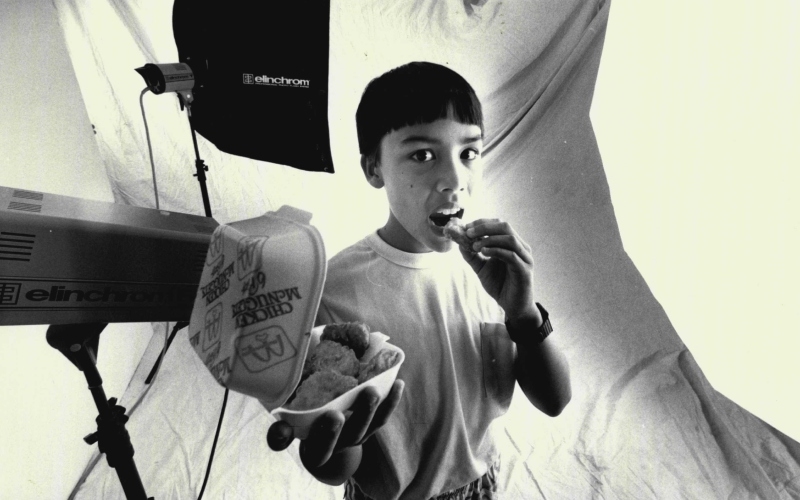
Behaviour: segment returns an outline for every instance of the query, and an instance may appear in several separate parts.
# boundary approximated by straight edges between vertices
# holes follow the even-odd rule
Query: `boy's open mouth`
[[[450,219],[455,217],[460,219],[463,215],[465,209],[454,209],[450,210],[446,209],[430,215],[429,218],[436,226],[440,227],[444,227]]]

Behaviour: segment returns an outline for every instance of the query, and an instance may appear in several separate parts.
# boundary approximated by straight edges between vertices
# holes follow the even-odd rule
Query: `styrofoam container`
[[[388,395],[405,358],[403,350],[387,342],[389,337],[379,332],[370,332],[370,344],[360,360],[362,362],[367,362],[383,348],[398,352],[400,356],[397,362],[387,370],[362,383],[319,408],[300,411],[279,407],[272,412],[274,416],[289,423],[293,428],[294,436],[300,439],[307,437],[311,426],[316,418],[329,410],[337,410],[348,415],[348,411],[355,401],[359,393],[368,387],[374,387],[379,395],[379,400],[383,401]],[[307,357],[311,356],[318,343],[325,325],[314,328],[311,332],[311,337]]]
[[[285,403],[299,382],[327,271],[324,247],[318,231],[309,224],[311,214],[285,205],[276,212],[270,212],[262,216],[217,227],[212,236],[191,316],[188,335],[195,350],[217,381],[232,390],[258,398],[269,411]]]
[[[360,361],[366,361],[383,346],[400,351],[401,359],[394,367],[342,395],[319,409],[296,411],[280,408],[291,396],[300,381],[305,358],[318,344],[323,327],[314,327],[327,270],[324,246],[317,230],[310,225],[311,213],[284,205],[276,212],[269,212],[260,217],[218,226],[212,236],[191,316],[188,334],[195,351],[218,382],[229,389],[257,398],[266,409],[295,427],[295,437],[306,438],[310,423],[328,408],[347,412],[358,393],[370,386],[375,387],[383,399],[388,393],[404,358],[402,350],[386,342],[388,336],[375,332],[371,334],[371,345]]]

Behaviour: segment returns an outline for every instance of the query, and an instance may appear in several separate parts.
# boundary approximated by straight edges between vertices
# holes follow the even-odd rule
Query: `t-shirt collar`
[[[449,259],[453,258],[452,253],[456,248],[448,252],[441,253],[439,252],[411,253],[400,250],[386,243],[378,234],[377,230],[367,236],[366,240],[369,246],[377,253],[391,262],[401,266],[422,269],[440,266],[446,263]]]

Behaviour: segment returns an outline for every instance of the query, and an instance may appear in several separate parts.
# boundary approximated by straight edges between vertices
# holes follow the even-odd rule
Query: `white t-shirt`
[[[361,321],[390,337],[390,342],[404,350],[406,357],[397,377],[406,382],[402,401],[385,426],[365,443],[362,464],[354,478],[365,494],[376,499],[424,499],[464,485],[484,474],[498,456],[489,431],[491,421],[506,412],[513,393],[515,381],[512,370],[516,350],[505,329],[503,310],[483,289],[476,275],[463,260],[459,252],[410,254],[389,246],[375,232],[333,257],[328,264],[328,273],[318,316],[318,323]]]

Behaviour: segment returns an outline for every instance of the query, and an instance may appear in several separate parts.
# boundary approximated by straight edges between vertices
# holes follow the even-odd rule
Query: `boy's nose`
[[[459,156],[451,155],[440,162],[439,190],[443,192],[455,192],[464,191],[469,183],[469,179],[471,174],[470,169],[463,165]]]

